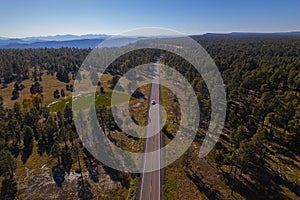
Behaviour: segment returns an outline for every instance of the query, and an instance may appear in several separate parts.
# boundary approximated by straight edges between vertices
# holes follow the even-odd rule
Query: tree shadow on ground
[[[66,173],[70,174],[70,172],[72,165],[73,161],[71,153],[66,150],[63,150],[61,158],[62,160],[62,166],[65,172],[68,172]]]
[[[90,166],[89,168],[88,166],[89,178],[95,182],[96,183],[100,182],[99,181],[99,176],[98,178],[99,172],[97,166]]]
[[[235,180],[232,174],[223,171],[222,174],[225,180],[225,183],[230,187],[232,187],[232,182],[235,181],[233,190],[248,199],[289,199],[291,198],[285,196],[282,194],[283,190],[279,187],[278,182],[278,180],[275,175],[265,168],[254,166],[252,165],[250,169],[247,173],[251,178],[251,179],[256,181],[253,183],[248,180],[242,176],[238,175],[236,175],[236,179]]]
[[[282,174],[278,173],[280,172],[275,171],[271,168],[266,166],[262,167],[256,166],[254,169],[253,173],[250,174],[251,177],[259,182],[261,186],[267,186],[266,190],[267,190],[268,193],[274,193],[273,189],[274,190],[279,191],[283,191],[278,187],[278,183],[286,186],[289,190],[293,192],[299,197],[300,197],[300,186],[296,184],[296,183],[289,180]],[[285,196],[284,196],[283,197],[287,199],[289,198]]]
[[[238,179],[239,178],[234,179],[233,175],[224,171],[221,172],[223,173],[221,173],[224,179],[225,184],[226,184],[231,188],[233,187],[233,191],[237,192],[238,193],[242,196],[243,196],[247,199],[255,199],[258,194],[256,193],[255,189],[252,188],[252,184],[245,179],[242,179],[247,183],[245,183]],[[234,181],[234,185],[233,186],[233,181]]]
[[[25,164],[28,159],[32,153],[32,147],[27,147],[29,148],[23,148],[21,152],[21,159],[23,164]]]
[[[62,186],[63,181],[64,183],[65,177],[65,172],[63,168],[62,168],[58,165],[57,165],[53,167],[52,170],[52,176],[54,181],[59,188],[63,187]]]
[[[119,171],[112,168],[108,167],[104,165],[103,164],[103,168],[105,172],[109,175],[112,180],[120,182],[122,186],[128,189],[129,189],[130,182],[128,178],[128,175],[124,172]]]
[[[89,182],[81,177],[79,177],[77,183],[77,193],[78,191],[77,196],[80,198],[78,199],[84,200],[88,200],[93,199],[94,196],[91,190],[91,186]]]
[[[99,177],[98,165],[101,164],[97,161],[95,159],[91,153],[85,148],[83,150],[84,154],[85,152],[86,157],[84,157],[84,163],[87,168],[89,176],[90,179],[96,183],[100,182],[99,181],[99,179],[98,175]]]
[[[209,187],[202,181],[201,177],[199,177],[196,173],[191,170],[185,170],[186,175],[197,187],[200,191],[204,192],[204,193],[208,198],[209,199],[213,200],[218,199],[223,199],[223,198],[220,192]]]
[[[166,135],[168,139],[172,140],[174,137],[166,128],[165,125],[162,130],[162,132]]]

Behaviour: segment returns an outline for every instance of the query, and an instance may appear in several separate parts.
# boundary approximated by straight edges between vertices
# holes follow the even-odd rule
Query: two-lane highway
[[[160,130],[160,119],[161,121],[159,107],[157,106],[160,102],[159,93],[159,65],[160,59],[159,59],[155,64],[156,66],[153,74],[153,78],[151,86],[150,99],[149,104],[149,108],[154,107],[157,109],[153,109],[149,112],[148,120],[152,120],[148,127],[147,125],[146,135],[154,135],[151,137],[147,137],[145,140],[145,153],[152,152],[161,148],[161,132],[156,134],[152,132],[155,130]],[[141,179],[140,194],[138,195],[140,200],[157,200],[161,199],[161,170],[157,170],[152,172],[146,172],[142,174]],[[160,154],[156,154],[159,156],[148,156],[144,157],[144,170],[146,166],[156,166],[160,166]],[[153,105],[152,99],[156,103]]]

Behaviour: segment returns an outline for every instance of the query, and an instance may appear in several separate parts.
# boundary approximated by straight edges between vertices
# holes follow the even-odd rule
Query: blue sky
[[[95,33],[116,34],[128,30],[140,27],[161,27],[170,28],[188,34],[193,34],[211,32],[231,32],[235,31],[254,32],[267,32],[290,31],[300,30],[300,0],[199,0],[189,1],[139,0],[111,0],[107,1],[97,0],[78,1],[72,0],[0,0],[0,36],[5,37],[20,37],[65,34],[75,34],[77,35]]]

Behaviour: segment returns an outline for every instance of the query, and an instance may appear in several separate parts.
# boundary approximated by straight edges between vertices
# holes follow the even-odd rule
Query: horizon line
[[[38,38],[49,37],[68,36],[82,37],[85,36],[95,36],[99,35],[111,37],[115,36],[119,36],[116,34],[96,33],[77,34],[68,33],[64,34],[46,35],[40,35],[26,36],[16,37],[4,36],[0,36],[0,40],[3,39],[21,39]],[[195,33],[185,34],[188,36],[193,36],[209,34],[230,34],[234,33],[249,34],[272,34],[295,33],[299,32],[300,34],[300,30],[292,30],[288,31],[228,31],[220,32],[222,31],[211,32]],[[148,36],[144,36],[147,37],[153,37],[150,35]]]

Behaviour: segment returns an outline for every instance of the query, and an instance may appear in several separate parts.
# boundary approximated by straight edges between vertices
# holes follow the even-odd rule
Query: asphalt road
[[[160,102],[159,101],[159,66],[160,58],[155,64],[157,69],[153,73],[153,77],[150,96],[149,108],[153,107],[157,108],[150,112],[147,120],[151,120],[150,126],[147,126],[146,135],[154,135],[151,137],[147,137],[145,141],[145,152],[151,152],[157,150],[161,148],[161,132],[156,134],[152,132],[155,130],[160,130],[160,115],[159,110],[157,106]],[[141,177],[141,182],[139,198],[141,200],[157,200],[161,199],[161,170],[151,172],[143,173]],[[144,166],[156,166],[160,166],[160,156],[159,154],[155,156],[144,157]],[[155,101],[155,105],[152,105],[151,102],[153,100]]]

